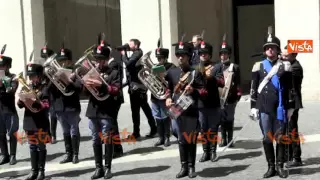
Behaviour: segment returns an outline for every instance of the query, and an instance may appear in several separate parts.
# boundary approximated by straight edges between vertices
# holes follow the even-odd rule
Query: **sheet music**
[[[4,70],[0,70],[0,79],[4,78],[5,76],[5,71]]]
[[[19,93],[18,96],[21,101],[26,101],[26,99],[29,99],[36,100],[36,98],[35,94],[30,92],[31,93]]]

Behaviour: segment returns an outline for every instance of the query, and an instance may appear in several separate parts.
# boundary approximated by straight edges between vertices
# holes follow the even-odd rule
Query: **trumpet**
[[[146,86],[157,99],[162,100],[166,99],[167,95],[166,94],[166,88],[168,87],[168,83],[161,77],[157,76],[152,73],[152,68],[155,64],[152,61],[150,57],[152,51],[150,51],[143,56],[141,58],[137,63],[137,65],[142,65],[143,67],[138,73],[138,77],[141,82]]]
[[[96,78],[100,81],[107,86],[108,86],[108,83],[104,80],[102,75],[100,75],[100,74],[93,63],[93,62],[97,61],[96,60],[93,55],[93,50],[95,46],[96,45],[93,45],[85,51],[84,55],[75,63],[75,66],[79,66],[75,69],[75,71],[74,75],[83,82],[89,77]],[[91,94],[99,101],[103,101],[107,99],[110,95],[109,94],[101,95],[98,89],[97,89],[93,87],[87,87],[86,85],[86,87]]]
[[[64,68],[60,66],[56,59],[57,54],[54,54],[47,59],[44,64],[44,73],[50,80],[60,91],[62,93],[66,96],[71,96],[76,91],[69,91],[67,88],[71,81],[70,78],[67,77],[63,78],[58,78],[58,73],[65,70]]]
[[[34,90],[30,87],[29,86],[26,81],[23,77],[23,72],[21,72],[16,78],[18,81],[22,86],[22,88],[19,94],[32,94],[33,97],[36,97],[36,101],[34,102],[38,102],[40,101],[38,97],[39,97],[38,94],[39,93],[38,90]],[[30,105],[29,103],[23,101],[25,105],[31,112],[36,113],[40,112],[40,109],[33,108],[31,103]]]

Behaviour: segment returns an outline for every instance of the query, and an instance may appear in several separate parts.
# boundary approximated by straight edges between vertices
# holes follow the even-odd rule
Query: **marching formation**
[[[19,119],[15,104],[17,97],[17,107],[26,109],[23,119],[23,128],[26,132],[30,150],[31,171],[26,180],[45,180],[46,143],[56,143],[56,135],[57,121],[62,126],[66,155],[60,163],[79,163],[80,132],[79,127],[81,106],[80,105],[80,95],[85,94],[89,100],[86,112],[92,137],[92,145],[95,161],[95,172],[90,179],[112,179],[112,159],[124,155],[119,132],[118,115],[122,102],[124,104],[123,87],[128,86],[132,113],[133,133],[126,138],[140,138],[140,106],[146,115],[150,128],[150,133],[146,136],[151,138],[158,134],[159,139],[153,146],[171,146],[170,137],[172,133],[178,140],[181,168],[175,178],[187,177],[192,178],[198,176],[195,169],[198,137],[202,140],[203,154],[199,162],[210,161],[214,162],[218,160],[217,152],[219,126],[221,131],[221,141],[219,146],[227,148],[234,146],[233,132],[236,106],[242,95],[240,84],[240,67],[231,60],[232,49],[226,40],[226,35],[223,37],[219,52],[219,59],[213,56],[214,47],[204,39],[204,34],[194,36],[191,43],[184,41],[184,34],[179,42],[174,44],[177,66],[168,62],[169,49],[163,48],[159,39],[155,53],[157,64],[151,61],[151,51],[144,54],[140,47],[141,42],[137,39],[132,39],[126,44],[116,48],[121,54],[121,59],[115,59],[112,55],[113,48],[107,42],[103,33],[98,34],[98,43],[85,51],[83,56],[73,64],[72,51],[65,47],[65,41],[56,53],[45,45],[41,50],[41,58],[37,62],[45,61],[42,65],[32,62],[32,53],[25,70],[25,77],[22,72],[18,75],[10,73],[12,58],[5,56],[6,44],[2,50],[0,56],[0,148],[1,152],[0,165],[8,163],[12,165],[16,164],[17,139],[15,134],[19,128]],[[296,142],[287,149],[281,140],[289,132],[298,131],[298,110],[302,108],[301,95],[301,85],[303,77],[302,67],[296,59],[297,54],[290,54],[285,50],[281,51],[280,40],[272,34],[270,27],[263,48],[263,60],[255,63],[252,70],[251,97],[251,108],[250,117],[259,122],[263,137],[263,145],[269,170],[262,177],[267,178],[277,175],[283,178],[289,177],[283,163],[290,167],[302,165],[300,144]],[[148,102],[147,90],[151,91],[151,107]],[[276,140],[276,148],[274,148],[270,133]],[[128,82],[122,82],[125,75]],[[131,56],[127,56],[129,51],[133,52]],[[9,148],[7,141],[9,135]]]

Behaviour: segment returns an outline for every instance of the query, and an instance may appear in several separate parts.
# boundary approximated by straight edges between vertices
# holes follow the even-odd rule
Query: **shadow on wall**
[[[107,42],[113,46],[121,45],[121,29],[120,6],[120,2],[117,0],[98,0],[94,1],[82,0],[67,0],[63,1],[47,0],[44,3],[45,24],[46,34],[46,40],[48,43],[48,47],[53,48],[54,51],[59,51],[64,38],[65,40],[65,47],[71,49],[73,52],[73,60],[75,61],[82,56],[85,50],[94,44],[98,44],[97,36],[100,31],[105,33]],[[118,56],[117,52],[114,56]]]

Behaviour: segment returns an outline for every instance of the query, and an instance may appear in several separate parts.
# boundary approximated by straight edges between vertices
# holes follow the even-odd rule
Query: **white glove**
[[[288,109],[287,113],[287,117],[288,121],[290,121],[292,114],[293,116],[294,109]]]
[[[286,71],[291,71],[290,66],[291,68],[291,63],[288,61],[283,61],[284,69]]]
[[[253,119],[258,119],[259,115],[259,110],[255,108],[252,108],[250,113],[250,117]]]

